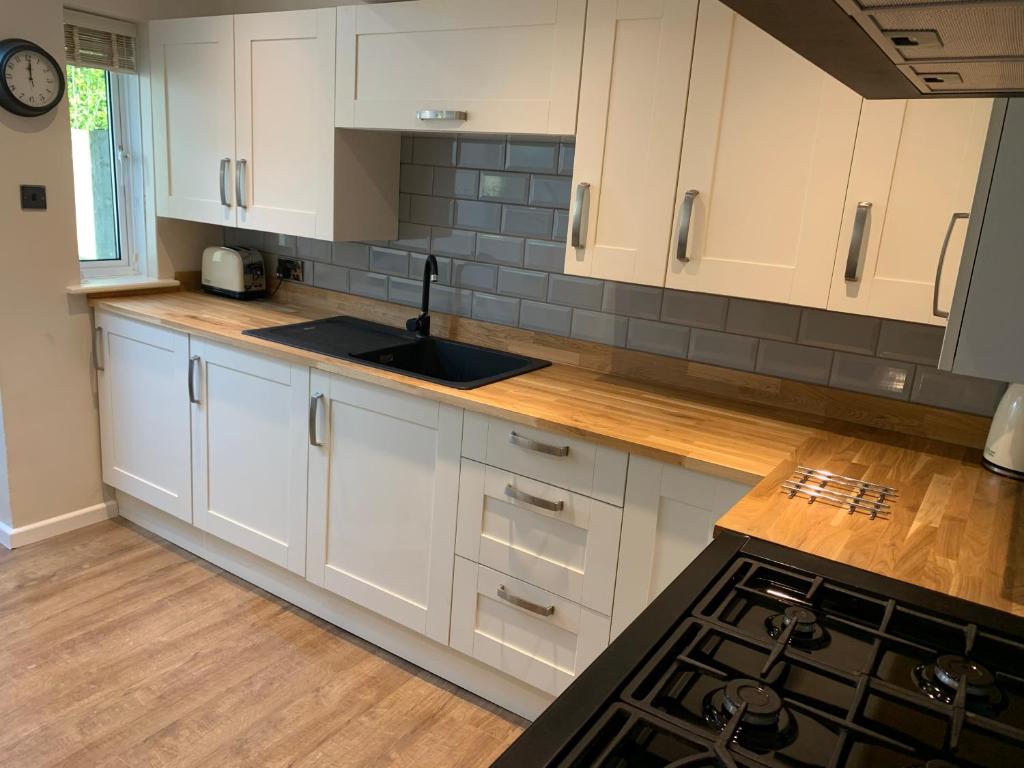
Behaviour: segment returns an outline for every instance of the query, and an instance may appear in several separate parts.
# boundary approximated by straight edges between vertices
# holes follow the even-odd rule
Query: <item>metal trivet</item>
[[[892,505],[886,501],[899,496],[898,489],[803,466],[798,466],[790,478],[782,482],[780,490],[792,498],[799,496],[808,499],[808,503],[812,504],[816,501],[847,509],[849,515],[859,511],[873,519],[879,516],[888,517]]]

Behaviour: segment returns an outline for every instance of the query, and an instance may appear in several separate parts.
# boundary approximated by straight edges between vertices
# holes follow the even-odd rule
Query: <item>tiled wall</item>
[[[228,229],[226,243],[262,247],[266,252],[306,259],[306,281],[321,287],[418,307],[425,252],[438,256],[441,277],[432,290],[432,308],[481,320],[776,376],[986,415],[991,415],[1006,385],[939,372],[935,367],[942,339],[941,328],[789,306],[574,277],[562,274],[574,147],[571,139],[502,138],[417,136],[403,138],[399,240],[381,243],[332,243]]]

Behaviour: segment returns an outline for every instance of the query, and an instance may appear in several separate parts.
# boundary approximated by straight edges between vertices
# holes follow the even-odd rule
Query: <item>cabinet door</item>
[[[150,37],[155,164],[156,212],[161,216],[231,226],[235,224],[233,161],[235,154],[235,116],[233,16],[199,18],[150,22]]]
[[[188,335],[102,312],[96,313],[98,383],[103,479],[105,483],[187,522],[192,523],[188,380]]]
[[[340,127],[381,129],[551,134],[575,134],[586,0],[419,0],[410,2],[340,7],[338,13],[336,124]],[[423,111],[465,112],[447,119],[425,119],[417,115]]]
[[[681,161],[676,213],[666,285],[674,288],[821,307],[826,307],[862,98],[812,64],[714,0],[700,3]]]
[[[332,101],[336,12],[332,9],[239,15],[235,17],[235,94],[237,171],[239,175],[238,226],[250,229],[330,239],[333,192],[334,123]]]
[[[194,525],[216,536],[301,575],[305,570],[308,390],[309,368],[193,338],[190,355],[194,359],[192,420]]]
[[[926,100],[864,102],[843,222],[837,252],[828,309],[944,326],[944,313],[948,312],[967,227],[967,218],[953,216],[970,213],[993,103],[990,99],[938,99]],[[940,276],[939,315],[932,311],[936,276]],[[946,245],[942,274],[937,269],[945,241]],[[847,279],[848,262],[854,280]]]
[[[644,284],[663,286],[670,238],[698,2],[694,0],[661,0],[639,3],[622,3],[615,0],[591,0],[588,10],[574,172],[576,194],[571,212],[574,230],[579,216],[580,238],[569,237],[565,266],[566,273]]]
[[[321,445],[310,450],[308,580],[444,644],[448,641],[459,475],[462,410],[369,384],[313,372],[311,387],[320,407],[315,425]]]

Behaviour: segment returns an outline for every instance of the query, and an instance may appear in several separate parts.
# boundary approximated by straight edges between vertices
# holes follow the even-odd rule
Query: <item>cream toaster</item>
[[[236,249],[225,247],[208,247],[203,251],[201,282],[203,291],[244,300],[263,298],[266,294],[266,273],[264,259],[259,251],[252,249]]]

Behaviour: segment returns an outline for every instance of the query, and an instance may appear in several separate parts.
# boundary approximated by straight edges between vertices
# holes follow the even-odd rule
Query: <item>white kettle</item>
[[[1014,383],[1009,386],[1001,400],[992,421],[983,455],[983,464],[993,472],[1016,479],[1024,480],[1024,384]]]

